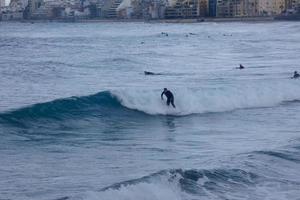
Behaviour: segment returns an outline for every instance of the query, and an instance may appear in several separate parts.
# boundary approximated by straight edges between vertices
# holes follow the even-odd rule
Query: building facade
[[[242,17],[248,15],[246,14],[245,5],[245,1],[243,0],[218,0],[217,3],[217,17]]]
[[[0,8],[3,7],[5,7],[5,0],[0,0]]]
[[[209,0],[209,9],[208,13],[209,11],[209,16],[212,17],[216,17],[217,15],[217,0]]]
[[[259,0],[217,0],[217,17],[252,17],[259,16]]]
[[[209,14],[209,0],[177,0],[170,5],[166,7],[166,11],[165,16],[167,18],[192,18],[207,17]]]
[[[244,3],[245,14],[246,16],[251,17],[259,16],[259,0],[244,0],[245,4]]]
[[[262,16],[273,16],[281,14],[285,9],[285,0],[259,0],[259,15]]]
[[[214,17],[245,17],[268,16],[274,16],[282,14],[294,14],[300,11],[300,0],[11,0],[10,6],[2,7],[1,15],[6,19],[18,19],[23,16],[26,19],[66,19],[70,20],[80,19],[103,18],[122,18],[151,19],[193,18]],[[5,0],[0,0],[0,7],[3,5]]]
[[[285,6],[286,10],[289,10],[291,12],[295,11],[296,12],[300,10],[300,0],[285,0]]]

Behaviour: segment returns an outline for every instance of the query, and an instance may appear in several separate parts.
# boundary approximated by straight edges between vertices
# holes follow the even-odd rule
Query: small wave
[[[253,66],[248,68],[261,68],[259,69],[267,68],[271,68],[273,66]],[[256,56],[259,57],[264,57],[262,56]]]
[[[205,183],[217,182],[220,183],[222,182],[233,183],[253,184],[255,180],[258,176],[250,172],[245,171],[240,169],[228,169],[194,170],[173,169],[171,170],[165,170],[154,173],[148,176],[119,183],[103,188],[99,191],[106,191],[112,189],[119,189],[125,186],[134,185],[144,182],[150,182],[157,178],[161,179],[163,177],[167,178],[168,182],[179,182],[183,189],[190,190],[189,185],[191,183],[195,184],[199,184],[205,187]]]
[[[269,156],[276,158],[282,159],[294,162],[300,163],[300,157],[298,153],[299,152],[285,151],[258,151],[254,153],[261,154]]]
[[[71,198],[69,197],[65,196],[67,197],[63,197],[56,199],[53,200],[67,200]]]
[[[116,58],[109,58],[102,60],[102,62],[107,63],[112,63],[110,62],[115,63],[132,63],[136,64],[139,62],[130,59],[128,58],[114,57]]]
[[[193,170],[174,169],[170,170],[164,170],[141,178],[118,183],[102,189],[98,192],[89,193],[88,197],[85,199],[96,199],[98,198],[107,200],[112,199],[120,199],[118,200],[127,199],[153,200],[170,199],[178,200],[185,199],[197,199],[200,197],[214,197],[209,193],[214,193],[215,198],[224,196],[224,191],[230,192],[239,191],[246,188],[255,183],[258,176],[250,172],[239,169],[223,169],[201,170]]]
[[[90,193],[85,199],[99,199],[111,200],[109,199],[152,200],[170,199],[181,200],[208,199],[262,199],[263,196],[266,199],[292,199],[299,194],[298,190],[300,183],[297,174],[293,174],[293,170],[298,171],[299,152],[283,151],[257,151],[249,153],[249,155],[256,156],[261,154],[294,162],[296,165],[289,166],[294,169],[289,169],[290,174],[287,172],[285,164],[280,162],[274,166],[274,160],[266,159],[260,156],[250,159],[246,156],[242,157],[238,157],[239,168],[232,168],[202,169],[187,169],[189,170],[179,169],[163,170],[140,178],[117,183],[101,189],[97,192]],[[249,164],[241,165],[240,160]],[[293,179],[288,179],[292,175],[297,176]],[[232,165],[236,165],[236,161],[232,160]]]
[[[112,96],[110,92],[106,91],[104,92],[100,92],[96,94],[87,96],[77,97],[73,97],[62,99],[58,99],[50,102],[42,103],[35,104],[31,106],[3,113],[0,114],[0,122],[5,121],[11,123],[17,123],[24,120],[33,120],[42,118],[53,119],[58,119],[56,120],[64,119],[69,117],[72,118],[75,116],[81,116],[84,114],[88,115],[98,110],[100,115],[104,115],[108,113],[114,111],[111,109],[119,109],[123,108],[116,98]]]

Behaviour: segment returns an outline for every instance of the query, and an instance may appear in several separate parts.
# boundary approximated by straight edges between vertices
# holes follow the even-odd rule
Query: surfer
[[[144,74],[147,75],[155,75],[155,73],[148,71],[144,71]]]
[[[300,77],[299,73],[296,71],[295,70],[293,77],[291,77],[295,79]]]
[[[241,63],[238,69],[244,69],[245,68]]]
[[[167,105],[169,106],[170,104],[170,102],[175,109],[176,107],[174,104],[174,97],[171,91],[170,91],[166,88],[164,88],[163,92],[161,94],[161,98],[163,101],[163,96],[164,94],[167,98]]]
[[[148,71],[144,71],[144,74],[147,75],[163,75],[160,73],[156,73]]]

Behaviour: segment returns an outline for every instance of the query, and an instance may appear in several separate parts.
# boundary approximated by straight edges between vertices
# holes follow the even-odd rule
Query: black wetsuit
[[[167,98],[167,104],[169,107],[170,104],[170,102],[175,109],[174,101],[174,97],[172,93],[172,91],[171,93],[168,89],[165,93],[165,91],[162,92],[161,97],[162,99],[164,94]]]
[[[298,73],[295,73],[293,77],[294,78],[299,78],[300,76]]]
[[[155,75],[155,73],[147,71],[144,71],[144,74],[147,75]]]

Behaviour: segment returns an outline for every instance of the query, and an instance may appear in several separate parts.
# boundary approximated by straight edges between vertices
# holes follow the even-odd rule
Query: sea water
[[[300,70],[300,22],[239,23],[206,23],[184,24],[144,23],[0,23],[0,200],[150,200],[255,199],[295,200],[300,198],[300,80],[290,78],[295,70]],[[174,93],[176,109],[167,106],[160,96],[164,86]],[[156,72],[161,75],[144,76],[144,71]],[[240,64],[245,65],[245,70],[236,69]]]

